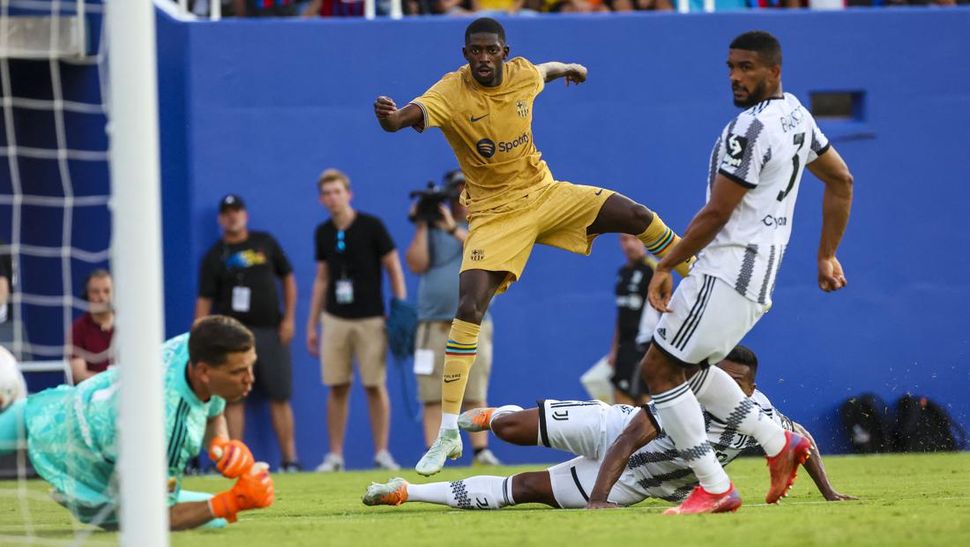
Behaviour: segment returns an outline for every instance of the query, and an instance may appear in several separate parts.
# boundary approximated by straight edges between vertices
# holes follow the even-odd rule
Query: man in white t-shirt
[[[771,294],[790,237],[795,201],[805,166],[824,183],[822,236],[818,252],[818,285],[824,292],[839,290],[847,283],[836,253],[848,222],[852,198],[852,176],[807,109],[792,95],[783,93],[781,82],[781,48],[776,38],[767,32],[755,31],[742,34],[731,43],[727,62],[735,105],[746,109],[723,129],[710,156],[706,204],[690,223],[683,238],[658,265],[647,294],[652,306],[663,313],[654,330],[653,342],[640,367],[665,430],[699,479],[699,487],[678,507],[667,513],[682,514],[735,511],[742,502],[706,436],[701,406],[714,417],[758,441],[768,457],[771,485],[765,501],[773,504],[789,490],[799,464],[809,457],[810,441],[779,426],[720,369],[706,365],[720,361],[771,307]],[[699,261],[672,294],[671,268],[695,253]]]

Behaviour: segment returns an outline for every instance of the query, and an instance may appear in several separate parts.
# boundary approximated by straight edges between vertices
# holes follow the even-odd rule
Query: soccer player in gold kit
[[[662,258],[679,238],[653,211],[611,190],[556,181],[534,144],[531,126],[533,101],[547,83],[560,77],[577,84],[586,81],[587,71],[582,65],[551,62],[535,65],[521,56],[510,60],[503,27],[492,18],[478,18],[466,28],[463,54],[468,64],[442,77],[434,86],[399,110],[392,99],[382,96],[374,101],[375,114],[382,128],[390,133],[409,126],[419,131],[439,126],[453,150],[467,181],[463,200],[469,211],[469,233],[465,243],[459,283],[459,305],[447,342],[443,379],[441,428],[437,439],[416,466],[417,473],[428,476],[440,471],[446,459],[461,457],[462,448],[457,422],[469,370],[475,358],[480,324],[493,296],[502,292],[521,275],[535,242],[589,255],[594,237],[604,233],[625,233],[637,236],[652,254]],[[676,268],[685,276],[691,259]]]

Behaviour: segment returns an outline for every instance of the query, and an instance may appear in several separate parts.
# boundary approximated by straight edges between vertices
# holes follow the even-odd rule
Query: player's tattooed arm
[[[379,96],[374,103],[374,109],[375,115],[382,128],[386,131],[390,132],[394,132],[406,127],[415,127],[419,129],[423,129],[424,121],[424,115],[420,107],[412,103],[407,104],[403,108],[398,109],[396,104],[391,98],[384,96]]]
[[[833,501],[856,500],[858,498],[852,496],[843,494],[837,491],[832,487],[825,469],[821,454],[814,439],[808,431],[800,424],[794,423],[793,425],[795,432],[809,440],[811,444],[810,458],[803,465],[810,476],[825,499],[829,501]]]
[[[604,457],[594,486],[590,494],[587,505],[588,509],[612,508],[619,506],[608,501],[609,494],[613,486],[619,479],[627,465],[630,458],[635,451],[644,446],[657,436],[657,430],[647,417],[644,410],[640,410],[621,434],[616,438],[607,451]]]
[[[567,85],[571,83],[579,84],[584,82],[587,77],[587,69],[582,65],[574,63],[550,62],[546,62],[535,66],[546,83],[550,82],[561,77],[565,77]]]

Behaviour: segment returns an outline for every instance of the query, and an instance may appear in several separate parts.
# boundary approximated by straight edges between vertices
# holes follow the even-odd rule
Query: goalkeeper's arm
[[[211,521],[214,517],[209,507],[208,501],[195,501],[178,503],[170,507],[169,512],[169,516],[170,530],[175,531],[193,529]]]
[[[170,508],[170,529],[174,531],[192,529],[200,526],[216,518],[224,518],[230,522],[236,522],[238,512],[248,510],[269,507],[275,499],[274,485],[268,471],[268,465],[261,461],[252,466],[250,470],[238,479],[232,489],[217,494],[208,501],[186,502],[178,503]]]

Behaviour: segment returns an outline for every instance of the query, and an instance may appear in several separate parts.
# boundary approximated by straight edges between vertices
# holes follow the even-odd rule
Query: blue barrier
[[[808,427],[827,451],[847,449],[834,411],[843,398],[870,389],[890,400],[909,390],[941,400],[965,424],[970,416],[967,320],[960,320],[969,301],[970,231],[963,229],[963,201],[970,196],[962,182],[970,122],[969,10],[957,9],[824,12],[756,12],[697,15],[562,16],[505,20],[512,53],[535,60],[579,61],[589,68],[589,82],[577,88],[551,84],[535,103],[535,141],[558,179],[613,187],[661,212],[680,231],[703,203],[706,162],[716,134],[734,114],[724,64],[729,39],[746,30],[763,27],[781,37],[785,55],[784,85],[805,102],[816,91],[863,91],[866,108],[857,120],[821,122],[856,176],[856,205],[841,256],[851,284],[841,294],[825,295],[816,288],[814,259],[820,225],[821,184],[808,176],[803,184],[793,238],[777,288],[774,308],[745,340],[761,358],[759,385],[783,411]],[[439,132],[384,134],[372,117],[371,102],[380,93],[404,103],[463,62],[460,53],[465,20],[445,18],[387,21],[234,20],[184,23],[158,16],[164,202],[167,328],[170,335],[185,330],[191,322],[199,257],[217,237],[216,202],[224,192],[240,192],[250,205],[251,227],[276,234],[293,262],[300,287],[294,376],[298,445],[304,464],[315,465],[325,450],[324,399],[317,362],[302,347],[313,267],[312,230],[326,216],[315,195],[315,178],[324,167],[337,166],[351,176],[357,208],[383,217],[401,250],[413,234],[406,217],[408,192],[456,165]],[[603,237],[589,259],[539,247],[519,283],[495,303],[495,360],[490,402],[529,405],[535,398],[583,398],[577,376],[608,349],[614,315],[611,292],[614,271],[623,262],[614,237]],[[423,447],[419,425],[406,415],[395,371],[391,370],[392,450],[404,465],[414,464]],[[346,456],[351,467],[368,466],[372,450],[363,394],[354,389]],[[261,456],[275,460],[277,449],[266,417],[251,420],[248,436]],[[553,460],[554,453],[495,447],[499,457],[511,462]]]

